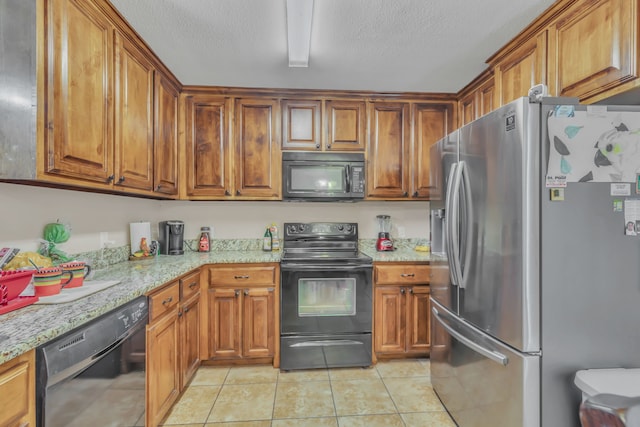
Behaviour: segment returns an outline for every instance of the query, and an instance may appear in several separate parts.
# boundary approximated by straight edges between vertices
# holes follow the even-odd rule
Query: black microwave
[[[363,199],[365,194],[365,161],[363,153],[330,153],[308,152],[282,152],[283,200],[288,201],[353,201]]]

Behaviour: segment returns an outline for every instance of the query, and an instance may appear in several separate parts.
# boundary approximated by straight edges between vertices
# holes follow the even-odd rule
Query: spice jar
[[[198,250],[200,252],[210,252],[210,227],[201,227],[201,234],[200,234]]]

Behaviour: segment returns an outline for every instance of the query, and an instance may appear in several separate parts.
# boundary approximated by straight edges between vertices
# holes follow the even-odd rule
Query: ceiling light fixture
[[[311,29],[313,14],[313,6],[314,0],[287,0],[286,6],[287,22],[287,31],[288,51],[289,67],[308,67],[311,36]]]

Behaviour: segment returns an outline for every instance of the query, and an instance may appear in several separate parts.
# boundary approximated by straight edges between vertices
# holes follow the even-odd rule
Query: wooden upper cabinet
[[[232,195],[232,185],[230,163],[229,130],[229,99],[222,97],[200,96],[189,96],[186,100],[186,166],[187,196],[192,197],[204,196],[211,198],[224,198]]]
[[[270,199],[276,200],[281,198],[281,152],[278,144],[276,114],[278,106],[277,101],[272,99],[235,99],[235,130],[234,134],[235,156],[234,164],[235,170],[235,197],[240,198]]]
[[[477,102],[476,98],[477,94],[475,92],[471,92],[462,97],[459,102],[459,107],[460,127],[476,119],[476,115]]]
[[[474,120],[494,110],[495,108],[495,84],[492,70],[486,70],[458,93],[459,102],[458,107],[459,127],[469,123]]]
[[[282,150],[321,150],[321,106],[322,102],[319,100],[296,100],[286,99],[281,102],[282,126]]]
[[[364,101],[346,100],[328,100],[325,102],[326,132],[326,148],[333,151],[364,151],[366,146],[365,138],[366,114],[366,106]]]
[[[430,154],[432,145],[445,136],[454,129],[454,102],[449,103],[437,104],[418,103],[413,104],[413,128],[414,134],[413,138],[412,161],[412,182],[411,197],[418,199],[429,199],[432,194],[436,189],[432,185],[430,170],[431,164]]]
[[[504,105],[520,97],[527,96],[530,88],[535,85],[541,83],[546,84],[546,57],[547,53],[546,45],[547,33],[544,31],[526,40],[515,48],[505,56],[499,59],[495,67],[495,81],[496,89],[498,93],[499,105]]]
[[[405,198],[409,197],[410,177],[410,128],[409,103],[399,102],[370,102],[369,107],[369,115],[370,121],[368,150],[367,185],[367,198]]]
[[[495,85],[494,78],[495,77],[491,76],[484,80],[476,92],[476,98],[477,102],[476,111],[476,118],[480,117],[492,111],[496,108],[495,92]]]
[[[45,79],[46,97],[44,113],[45,126],[44,173],[93,182],[97,186],[110,187],[114,177],[113,156],[113,56],[114,28],[110,21],[90,3],[71,0],[53,0],[47,10],[46,41],[51,48],[45,53],[47,69]]]
[[[171,80],[158,72],[155,81],[155,130],[154,153],[155,162],[154,173],[154,188],[155,192],[174,197],[178,195],[178,102],[179,90]]]
[[[638,0],[590,0],[578,2],[564,12],[559,19],[549,27],[549,49],[550,93],[559,96],[572,96],[584,99],[595,96],[623,83],[638,78],[637,56],[638,52]]]
[[[115,185],[127,188],[149,191],[153,190],[153,172],[154,168],[153,145],[154,126],[153,109],[154,83],[154,66],[140,49],[125,37],[118,33],[116,37],[116,59],[115,138]]]

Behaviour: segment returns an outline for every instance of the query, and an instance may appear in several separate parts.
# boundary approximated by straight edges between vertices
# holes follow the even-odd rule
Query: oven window
[[[335,316],[353,316],[356,312],[356,294],[355,290],[356,282],[355,278],[303,278],[298,280],[298,312],[300,317]]]
[[[292,166],[290,170],[291,176],[291,191],[304,191],[341,192],[346,192],[345,173],[345,168],[341,166],[339,167],[325,165],[316,167],[307,165],[303,167]]]

